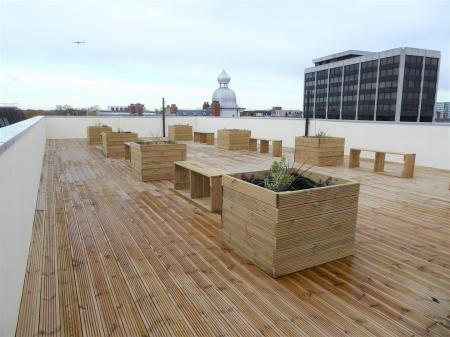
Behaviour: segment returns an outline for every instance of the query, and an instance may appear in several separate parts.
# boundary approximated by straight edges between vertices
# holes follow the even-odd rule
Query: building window
[[[362,62],[361,66],[359,95],[358,112],[358,120],[374,120],[376,86],[377,84],[378,60],[374,60],[372,61]]]
[[[405,55],[405,67],[403,87],[401,108],[400,121],[416,122],[419,114],[420,88],[422,76],[423,61],[423,57],[410,55]]]
[[[420,115],[420,122],[432,122],[433,118],[435,98],[436,94],[436,88],[438,73],[438,59],[434,58],[426,57],[425,60],[424,75],[423,82],[422,95]]]

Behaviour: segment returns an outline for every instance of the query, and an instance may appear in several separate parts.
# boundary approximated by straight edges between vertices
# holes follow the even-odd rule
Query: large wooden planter
[[[187,148],[186,144],[170,144],[168,143],[162,144],[147,143],[147,144],[130,143],[131,159],[131,166],[132,174],[140,180],[142,181],[163,180],[172,180],[174,177],[174,162],[179,161],[185,161],[187,156]]]
[[[137,141],[138,137],[137,133],[129,132],[104,132],[101,134],[102,140],[102,146],[103,152],[106,157],[122,158],[125,157],[125,149],[124,142],[132,142]]]
[[[170,141],[189,141],[193,140],[193,135],[192,126],[188,125],[183,125],[179,124],[181,125],[172,125],[168,127],[169,134],[168,136]]]
[[[251,130],[241,130],[233,129],[235,130],[227,129],[221,129],[217,131],[217,143],[219,148],[230,150],[248,150],[249,146],[249,139],[251,136]]]
[[[222,175],[223,194],[221,235],[226,244],[258,266],[273,277],[278,277],[353,254],[359,190],[359,183],[333,178],[335,185],[291,192],[275,192],[249,183],[239,179],[240,175]],[[311,172],[306,174],[315,180],[325,180],[327,176]],[[245,175],[265,176],[267,172],[252,172]]]
[[[306,163],[318,166],[338,166],[343,164],[344,152],[345,138],[329,137],[306,137],[302,136],[300,137],[296,137],[295,142],[295,149],[294,160],[297,162],[306,162]]]
[[[88,144],[91,145],[98,145],[102,144],[101,132],[105,132],[112,131],[112,128],[108,126],[88,126],[87,129],[87,136]]]

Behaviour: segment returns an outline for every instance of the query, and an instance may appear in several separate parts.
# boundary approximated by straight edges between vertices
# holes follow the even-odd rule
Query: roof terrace
[[[274,279],[225,243],[221,235],[220,215],[211,213],[176,193],[170,180],[142,182],[135,179],[128,160],[105,158],[99,146],[88,145],[85,138],[86,126],[100,121],[113,127],[137,132],[143,136],[154,136],[161,123],[157,118],[111,118],[49,117],[28,121],[27,129],[6,142],[9,147],[0,152],[1,184],[1,290],[1,336],[52,336],[364,336],[450,336],[450,190],[450,169],[445,167],[450,135],[449,126],[432,126],[356,123],[324,123],[329,134],[346,133],[346,146],[368,146],[402,151],[424,132],[430,138],[420,137],[421,147],[441,142],[443,158],[425,157],[417,145],[417,165],[412,179],[398,178],[371,172],[372,158],[362,158],[360,169],[348,169],[348,155],[341,166],[315,167],[313,171],[358,182],[360,187],[355,246],[353,255]],[[293,134],[303,135],[303,120],[208,118],[168,118],[168,124],[189,123],[197,130],[214,132],[217,128],[243,126],[259,137],[281,137],[284,142],[283,155],[293,162]],[[187,141],[187,159],[217,168],[229,173],[266,170],[275,158],[267,154],[244,150],[234,151]],[[370,129],[383,128],[387,130],[378,140],[370,139]],[[400,163],[386,162],[386,171],[400,170]],[[423,166],[424,160],[441,168]]]

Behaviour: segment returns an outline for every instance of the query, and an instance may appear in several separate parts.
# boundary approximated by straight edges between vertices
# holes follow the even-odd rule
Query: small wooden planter
[[[179,124],[181,125],[174,125],[168,126],[169,136],[168,134],[169,140],[176,141],[192,141],[193,139],[193,135],[192,126],[188,125],[183,125]]]
[[[174,177],[174,162],[186,160],[187,152],[187,148],[186,144],[146,144],[130,143],[131,159],[131,168],[133,176],[137,177],[140,181],[165,180],[172,180]]]
[[[102,140],[101,135],[102,132],[111,132],[112,128],[108,126],[88,126],[87,129],[87,136],[88,144],[91,145],[98,145],[102,144]]]
[[[222,238],[227,244],[273,277],[278,277],[353,254],[359,191],[359,183],[333,178],[335,185],[291,192],[276,192],[251,184],[240,179],[240,174],[222,176],[223,196],[221,230]],[[306,174],[315,180],[325,180],[327,176],[311,172]],[[245,175],[265,176],[267,172],[250,172]]]
[[[129,132],[104,132],[101,134],[102,140],[102,146],[103,152],[106,157],[122,158],[125,157],[125,149],[124,142],[132,142],[137,141],[138,137],[137,133]]]
[[[194,142],[204,143],[208,145],[214,145],[214,133],[206,132],[194,132]]]
[[[251,130],[236,130],[222,129],[217,131],[218,147],[220,148],[230,150],[248,150],[249,144],[249,139],[251,136]]]
[[[295,142],[295,151],[294,158],[295,162],[307,163],[312,165],[321,166],[338,166],[343,164],[345,140],[345,138],[329,137],[306,137],[302,136],[300,137],[296,137]]]

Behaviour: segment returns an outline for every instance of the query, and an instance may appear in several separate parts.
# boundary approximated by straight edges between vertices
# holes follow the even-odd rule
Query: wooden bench
[[[180,161],[175,162],[174,183],[174,190],[200,206],[212,212],[221,213],[222,205],[222,176],[224,172],[220,170],[198,162],[192,161]]]
[[[350,148],[349,168],[355,168],[360,167],[360,155],[361,151],[371,152],[375,152],[374,172],[384,172],[385,158],[386,154],[390,154],[403,156],[404,160],[403,169],[400,176],[403,178],[412,178],[414,173],[415,161],[416,154],[410,153],[406,153],[385,151],[381,151],[369,149],[357,148]]]
[[[282,155],[282,140],[275,140],[259,138],[251,138],[253,137],[249,138],[249,148],[248,146],[249,151],[257,151],[257,147],[258,139],[260,142],[260,153],[268,153],[269,151],[269,142],[272,142],[272,156],[277,157],[281,157]]]
[[[204,143],[208,145],[214,145],[214,133],[210,132],[200,132],[196,131],[195,133],[194,131],[194,142]]]

